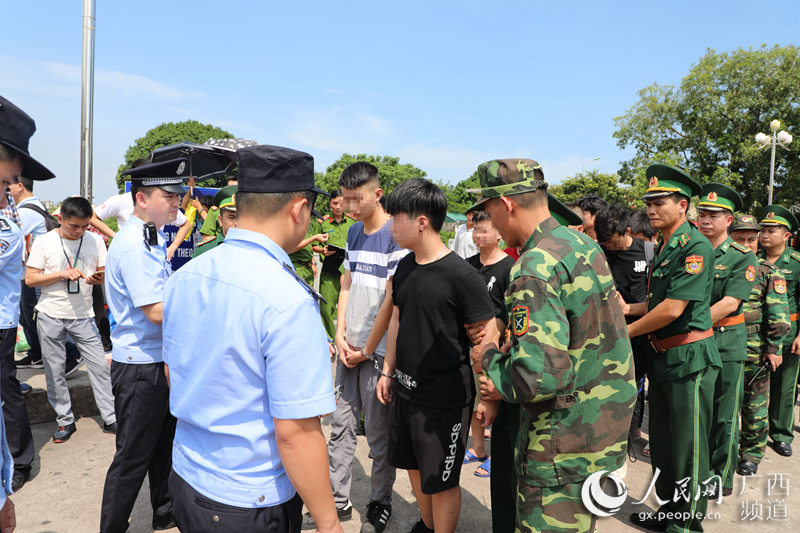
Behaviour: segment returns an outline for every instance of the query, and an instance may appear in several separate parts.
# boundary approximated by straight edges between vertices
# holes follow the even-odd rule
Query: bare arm
[[[337,326],[335,336],[335,342],[339,355],[340,360],[347,366],[346,355],[350,350],[344,338],[344,334],[346,323],[346,311],[350,288],[352,284],[352,278],[349,270],[345,270],[341,280],[339,297],[337,304]]]
[[[305,247],[312,242],[325,242],[328,238],[328,234],[316,234],[301,241],[294,251],[295,253]]]
[[[188,218],[185,223],[177,229],[176,235],[174,240],[166,250],[168,259],[171,259],[177,249],[185,239],[189,233],[192,225]]]
[[[25,276],[25,284],[29,287],[43,287],[48,286],[60,281],[65,280],[74,281],[85,277],[81,270],[76,268],[55,272],[45,274],[42,269],[37,269],[27,266]]]
[[[352,352],[352,355],[348,357],[348,362],[353,365],[365,360],[364,353],[373,354],[375,349],[384,335],[392,317],[393,311],[393,305],[391,296],[392,286],[392,276],[387,280],[384,299],[374,321],[367,340],[362,348],[360,352]]]
[[[687,300],[667,299],[664,300],[638,320],[628,325],[628,333],[630,338],[649,333],[659,329],[667,325],[680,316],[683,312],[688,304]]]
[[[382,404],[387,404],[391,402],[392,396],[392,392],[393,378],[389,377],[394,375],[396,367],[396,344],[399,328],[399,308],[396,306],[392,306],[393,311],[391,317],[388,327],[386,351],[383,364],[382,375],[379,380],[376,389],[376,393],[379,400]]]
[[[90,224],[96,229],[111,239],[115,236],[115,232],[107,225],[95,214],[93,213],[92,217],[90,220]]]
[[[729,296],[725,296],[710,307],[711,316],[712,322],[716,323],[719,320],[726,317],[736,310],[741,303],[741,299],[736,298]]]
[[[161,324],[163,320],[163,302],[158,302],[158,303],[146,305],[141,307],[141,309],[145,315],[148,320],[154,324]]]
[[[278,450],[284,467],[291,481],[313,518],[319,532],[341,532],[332,493],[330,489],[330,482],[326,442],[321,429],[319,417],[296,420],[275,419],[274,423]]]

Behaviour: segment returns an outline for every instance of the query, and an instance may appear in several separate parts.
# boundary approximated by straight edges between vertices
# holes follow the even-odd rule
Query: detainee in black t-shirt
[[[481,274],[456,254],[448,253],[438,260],[422,265],[416,264],[416,255],[412,252],[401,260],[395,273],[392,297],[400,312],[400,318],[396,349],[397,394],[412,402],[433,407],[462,407],[474,401],[474,385],[469,356],[470,344],[464,325],[483,321],[495,317],[495,312]]]
[[[647,300],[647,279],[654,250],[654,244],[632,237],[631,232],[631,211],[622,205],[610,205],[598,211],[595,221],[595,230],[598,240],[605,253],[615,286],[626,303],[639,303]],[[639,391],[631,424],[631,437],[640,438],[644,407],[644,379],[650,346],[646,336],[638,336],[630,339],[634,356],[635,377]],[[640,317],[628,316],[625,321],[629,323]],[[649,449],[645,447],[645,454],[649,454]]]
[[[468,258],[466,262],[478,270],[484,279],[490,298],[495,309],[495,316],[505,322],[508,320],[504,313],[504,308],[505,292],[509,285],[510,279],[510,271],[515,263],[514,259],[504,253],[505,257],[499,261],[488,265],[483,265],[480,261],[480,253]]]

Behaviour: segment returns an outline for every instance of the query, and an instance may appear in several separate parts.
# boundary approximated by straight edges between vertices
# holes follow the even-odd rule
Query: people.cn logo
[[[582,487],[581,494],[583,504],[594,516],[603,517],[611,516],[617,513],[627,498],[628,490],[622,479],[614,473],[610,473],[606,470],[601,470],[590,475],[585,481]],[[610,482],[605,485],[613,485],[611,487],[613,494],[607,494],[603,488],[603,482],[606,479]]]

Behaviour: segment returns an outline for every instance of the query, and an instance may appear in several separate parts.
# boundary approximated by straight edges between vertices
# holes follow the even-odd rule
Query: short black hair
[[[330,200],[344,196],[343,195],[341,189],[336,188],[329,191],[330,196]]]
[[[211,208],[213,204],[214,197],[211,195],[200,195],[198,199],[198,200],[202,206],[206,208],[207,210]]]
[[[401,183],[396,187],[388,197],[386,210],[391,215],[405,214],[412,217],[424,215],[429,219],[431,226],[438,233],[441,229],[447,213],[447,200],[446,195],[442,189],[430,181],[422,178],[414,178]]]
[[[289,202],[297,197],[303,197],[308,200],[309,206],[313,207],[316,197],[316,193],[310,190],[276,193],[244,192],[236,192],[236,207],[238,216],[251,216],[259,218],[267,217],[273,215],[278,212]]]
[[[60,209],[60,216],[64,219],[74,218],[81,219],[91,218],[93,214],[93,209],[91,203],[85,198],[77,196],[73,196],[65,199],[62,203]]]
[[[635,234],[644,234],[649,240],[656,234],[656,230],[651,225],[648,217],[646,211],[642,210],[636,210],[631,213],[630,222],[631,232]]]
[[[19,181],[28,192],[33,192],[34,186],[34,181],[28,178],[20,176]]]
[[[474,212],[473,223],[473,224],[477,224],[479,222],[487,220],[491,221],[491,217],[485,210],[481,210],[481,211]]]
[[[594,227],[598,242],[603,243],[608,241],[615,235],[624,235],[630,226],[631,216],[630,210],[625,206],[617,204],[613,204],[605,206],[599,210],[596,215]]]
[[[604,198],[596,194],[589,194],[581,197],[575,202],[582,210],[587,211],[593,215],[596,215],[598,211],[607,205],[607,203]]]
[[[338,181],[338,185],[342,188],[351,190],[356,189],[368,183],[373,183],[380,188],[379,170],[376,166],[366,161],[357,161],[347,166],[342,172]]]

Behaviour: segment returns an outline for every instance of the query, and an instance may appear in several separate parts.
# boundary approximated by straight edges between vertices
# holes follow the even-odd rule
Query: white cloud
[[[417,143],[405,146],[395,154],[400,157],[402,163],[410,163],[426,171],[431,179],[454,183],[469,177],[479,164],[496,156],[496,154],[488,150],[478,150],[454,144],[436,141],[427,143]]]
[[[346,106],[312,110],[297,111],[290,120],[288,131],[288,138],[306,147],[318,150],[354,153],[373,153],[380,150],[395,136],[393,125],[387,120],[367,112]]]

